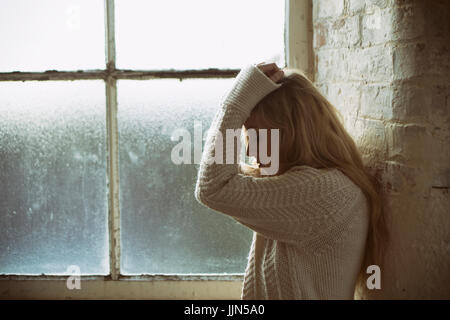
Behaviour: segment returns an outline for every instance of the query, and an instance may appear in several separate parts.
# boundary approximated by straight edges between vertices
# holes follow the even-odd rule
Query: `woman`
[[[286,74],[274,64],[261,64],[244,67],[237,76],[230,91],[224,98],[210,128],[200,166],[195,192],[196,199],[205,205],[231,217],[254,231],[240,299],[353,299],[357,284],[362,283],[366,267],[379,261],[381,257],[381,239],[385,232],[380,196],[376,180],[367,173],[354,142],[337,118],[335,108],[325,99],[308,79],[299,70],[286,70]],[[278,171],[267,176],[260,173],[270,164],[260,165],[255,170],[236,161],[232,163],[218,162],[216,153],[222,153],[222,160],[236,150],[229,148],[229,141],[221,141],[228,129],[240,130],[243,126],[247,129],[279,129],[279,140],[277,146],[268,144],[269,155],[279,151]]]

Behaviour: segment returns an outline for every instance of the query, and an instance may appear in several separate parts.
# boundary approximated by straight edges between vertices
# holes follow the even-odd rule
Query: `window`
[[[240,67],[248,63],[272,61],[285,67],[284,24],[284,1],[192,0],[139,1],[121,0],[3,0],[0,6],[0,40],[3,47],[0,54],[0,225],[3,231],[0,237],[0,274],[65,275],[70,265],[77,265],[83,275],[132,276],[147,274],[242,274],[246,265],[252,232],[227,216],[209,210],[197,203],[193,194],[198,164],[174,164],[171,159],[171,150],[177,143],[176,130],[185,129],[194,137],[194,125],[201,125],[204,137],[222,96],[230,86]]]

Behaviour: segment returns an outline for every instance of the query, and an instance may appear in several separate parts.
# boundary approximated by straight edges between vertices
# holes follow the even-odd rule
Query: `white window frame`
[[[101,79],[105,80],[107,144],[108,208],[110,274],[106,276],[80,276],[81,290],[70,290],[65,286],[69,276],[40,275],[36,276],[10,275],[0,275],[0,299],[120,299],[239,299],[244,274],[149,275],[131,276],[120,275],[120,221],[119,198],[118,143],[117,108],[117,79],[123,79],[188,78],[234,78],[240,70],[222,70],[216,69],[173,71],[154,71],[122,70],[116,69],[114,17],[114,0],[105,0],[105,10],[106,70],[62,72],[57,71],[33,72],[18,72],[0,73],[0,81],[27,81]],[[303,69],[312,80],[313,73],[312,62],[312,0],[285,0],[286,15],[285,24],[285,59],[287,67]]]

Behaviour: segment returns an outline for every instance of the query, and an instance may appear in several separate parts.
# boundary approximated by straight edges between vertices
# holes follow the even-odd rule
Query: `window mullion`
[[[111,71],[115,70],[116,51],[115,48],[115,28],[114,23],[115,25],[114,17],[115,19],[114,12],[114,0],[105,0],[105,16],[106,16],[105,20],[106,26],[105,24],[106,34],[106,43],[105,47],[106,51],[106,61],[107,69]]]
[[[107,121],[108,151],[108,168],[109,194],[108,199],[109,203],[108,218],[109,223],[110,265],[110,272],[112,280],[117,280],[120,274],[120,218],[119,195],[119,181],[118,158],[118,133],[117,110],[117,88],[116,84],[117,80],[114,76],[115,66],[115,51],[114,16],[114,0],[105,0],[106,42],[106,63],[107,67],[106,88]]]
[[[310,0],[285,0],[285,54],[287,67],[300,69],[305,71],[306,75],[311,79],[313,79],[313,55],[312,40],[313,36],[312,19],[311,15],[312,11],[312,5]],[[298,18],[302,16],[304,17],[302,19]]]

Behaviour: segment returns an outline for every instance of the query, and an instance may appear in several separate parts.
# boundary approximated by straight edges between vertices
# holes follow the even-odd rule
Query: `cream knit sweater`
[[[230,90],[224,97],[209,130],[195,188],[195,198],[208,207],[227,215],[254,231],[241,296],[242,300],[281,299],[353,299],[356,279],[363,257],[368,227],[368,209],[366,200],[360,189],[338,169],[317,169],[307,166],[297,166],[278,176],[254,177],[242,174],[238,161],[233,164],[219,164],[212,161],[216,147],[217,131],[221,132],[225,139],[225,129],[240,129],[252,110],[259,100],[280,86],[270,79],[253,64],[242,69],[236,78]],[[226,159],[226,141],[222,145],[224,159]]]

